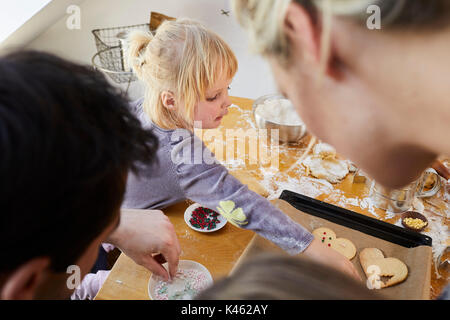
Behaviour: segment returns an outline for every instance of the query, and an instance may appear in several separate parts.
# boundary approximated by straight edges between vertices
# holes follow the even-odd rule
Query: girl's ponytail
[[[153,38],[153,36],[150,32],[140,31],[142,30],[132,31],[128,37],[127,57],[129,66],[131,67],[138,77],[138,78],[142,79],[142,69],[146,61],[144,52],[150,42]]]

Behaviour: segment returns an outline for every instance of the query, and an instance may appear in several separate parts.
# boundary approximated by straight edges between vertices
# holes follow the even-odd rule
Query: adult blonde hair
[[[358,300],[362,299],[377,300],[385,297],[366,288],[364,284],[330,267],[302,257],[296,257],[275,253],[264,253],[252,257],[244,262],[229,276],[221,279],[195,297],[196,300],[326,300],[333,299]]]
[[[128,48],[128,62],[139,79],[143,81],[146,86],[143,108],[145,112],[155,124],[164,129],[170,129],[183,128],[192,130],[193,126],[195,107],[200,100],[204,100],[206,91],[214,85],[221,76],[225,75],[230,80],[235,74],[238,67],[237,59],[232,51],[222,38],[196,21],[184,18],[173,21],[166,20],[159,26],[154,35],[149,32],[135,31],[129,35]],[[173,92],[178,108],[175,110],[170,110],[162,104],[161,95],[163,91]]]
[[[436,22],[446,20],[450,11],[449,0],[317,0],[232,0],[232,9],[239,23],[248,31],[250,42],[250,47],[255,53],[278,58],[280,62],[286,63],[290,56],[288,39],[283,31],[284,18],[289,4],[295,2],[303,6],[311,16],[313,23],[322,23],[321,29],[322,63],[326,60],[329,52],[331,21],[333,16],[342,16],[357,21],[364,21],[368,18],[367,9],[370,5],[377,5],[381,11],[383,27],[402,27],[419,25],[424,26],[435,26]]]

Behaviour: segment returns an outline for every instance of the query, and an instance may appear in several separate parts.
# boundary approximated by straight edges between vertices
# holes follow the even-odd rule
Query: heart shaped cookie
[[[385,258],[381,250],[374,248],[365,248],[360,253],[359,257],[362,268],[368,278],[367,286],[371,289],[373,288],[378,289],[395,285],[405,280],[408,274],[408,268],[403,262],[396,258],[392,257]],[[380,280],[383,276],[389,279],[385,281]]]
[[[345,238],[336,238],[335,232],[328,228],[322,227],[314,230],[312,233],[316,239],[320,240],[324,244],[329,247],[337,251],[346,257],[350,260],[355,256],[356,252],[356,248],[353,243],[349,240]]]

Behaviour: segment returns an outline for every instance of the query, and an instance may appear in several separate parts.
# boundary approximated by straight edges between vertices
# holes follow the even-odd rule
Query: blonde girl
[[[175,203],[189,199],[211,208],[215,208],[236,226],[254,231],[271,241],[292,255],[301,253],[333,265],[354,276],[358,276],[352,264],[344,257],[315,240],[310,232],[295,222],[274,206],[266,199],[251,191],[236,179],[221,165],[216,161],[205,161],[194,158],[196,154],[207,154],[205,145],[193,134],[194,124],[206,129],[218,127],[223,116],[227,115],[227,109],[231,104],[228,94],[228,88],[237,70],[237,61],[229,46],[216,34],[208,30],[198,23],[187,19],[174,21],[165,21],[154,34],[138,32],[130,35],[129,50],[130,64],[137,75],[146,85],[145,97],[134,104],[144,126],[152,129],[159,140],[158,166],[142,167],[138,175],[129,175],[123,208],[144,208],[161,209]]]

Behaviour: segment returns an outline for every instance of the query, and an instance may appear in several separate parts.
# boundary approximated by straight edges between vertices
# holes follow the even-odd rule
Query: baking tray
[[[395,225],[372,218],[347,209],[342,208],[310,197],[287,190],[283,190],[279,198],[287,202],[297,209],[309,214],[329,221],[370,235],[399,245],[404,247],[411,248],[421,246],[432,246],[432,238],[428,236],[399,227]]]
[[[394,286],[384,288],[377,292],[385,299],[408,300],[429,299],[431,286],[431,268],[432,254],[431,239],[402,228],[341,208],[295,193],[286,191],[282,195],[280,199],[271,200],[272,204],[296,222],[310,232],[320,227],[329,228],[335,232],[337,237],[348,239],[355,245],[358,254],[350,261],[364,282],[367,278],[360,263],[359,254],[364,248],[377,248],[382,251],[385,257],[394,257],[404,262],[408,269],[408,276],[405,281]],[[255,256],[263,253],[288,254],[272,242],[260,236],[256,233],[236,263],[231,272],[234,273],[244,261],[251,259]]]

